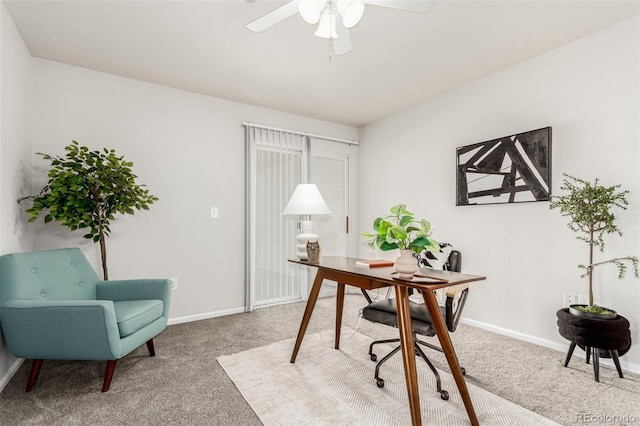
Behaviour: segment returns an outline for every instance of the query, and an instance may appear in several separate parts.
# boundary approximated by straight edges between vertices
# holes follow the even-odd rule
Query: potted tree
[[[361,234],[368,239],[365,243],[371,248],[376,247],[384,251],[399,249],[401,254],[396,260],[395,268],[401,278],[410,278],[418,270],[417,261],[413,254],[420,254],[423,250],[438,252],[440,248],[439,243],[430,237],[431,227],[429,222],[423,219],[416,219],[413,213],[407,210],[405,204],[399,204],[390,209],[390,216],[375,218],[373,225],[373,232],[366,231]]]
[[[45,211],[44,222],[57,221],[72,230],[87,229],[84,237],[100,244],[102,266],[104,279],[108,281],[108,274],[106,248],[106,238],[111,232],[110,221],[114,219],[116,214],[134,214],[134,209],[148,209],[158,198],[150,194],[144,186],[136,183],[137,176],[132,172],[133,163],[125,160],[123,156],[117,156],[114,150],[90,151],[87,147],[79,145],[75,140],[65,148],[66,155],[62,157],[39,153],[44,159],[51,161],[52,167],[48,173],[49,180],[37,196],[22,197],[18,202],[31,198],[33,205],[25,210],[29,215],[29,222],[36,221],[41,212]]]
[[[593,299],[593,272],[596,267],[611,264],[617,268],[618,278],[623,278],[626,273],[628,264],[632,266],[636,277],[638,277],[638,258],[634,256],[617,257],[606,260],[596,260],[593,255],[597,248],[600,252],[604,252],[605,242],[603,237],[607,234],[623,235],[615,223],[615,216],[612,211],[615,208],[625,209],[628,204],[627,197],[628,191],[620,191],[620,184],[608,187],[600,184],[597,177],[593,183],[567,174],[563,174],[564,178],[561,190],[566,191],[565,195],[551,197],[550,209],[558,208],[563,216],[567,216],[571,219],[567,226],[578,234],[576,238],[587,243],[589,248],[588,257],[588,263],[577,265],[583,271],[582,278],[587,277],[588,281],[588,305],[571,305],[569,311],[575,315],[602,318],[615,318],[617,314],[613,310],[601,307],[595,304]]]

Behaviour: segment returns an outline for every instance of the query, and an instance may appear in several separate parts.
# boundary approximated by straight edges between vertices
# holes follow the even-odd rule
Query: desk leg
[[[290,361],[291,363],[295,362],[301,344],[315,306],[323,281],[323,272],[319,269],[318,269],[310,294],[306,306],[300,327]]]
[[[420,426],[421,422],[420,403],[418,387],[415,355],[414,340],[412,331],[411,318],[407,287],[395,286],[398,322],[399,333],[400,337],[407,390],[412,422],[413,426]]]
[[[345,290],[345,283],[338,283],[337,287],[336,306],[335,343],[335,349],[339,349],[341,328],[341,324],[342,320]]]
[[[477,426],[479,423],[475,412],[472,403],[457,357],[442,315],[433,291],[425,290],[421,292],[431,318],[435,330],[448,363],[451,371],[463,400],[467,413],[472,425]]]

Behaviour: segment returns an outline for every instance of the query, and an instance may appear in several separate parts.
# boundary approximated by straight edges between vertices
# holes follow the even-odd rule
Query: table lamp
[[[307,260],[308,258],[306,249],[308,241],[317,241],[319,236],[312,232],[312,226],[311,215],[326,214],[330,214],[331,212],[319,190],[315,184],[298,184],[283,212],[284,215],[303,215],[304,219],[301,222],[301,233],[296,236],[296,255],[301,260]]]

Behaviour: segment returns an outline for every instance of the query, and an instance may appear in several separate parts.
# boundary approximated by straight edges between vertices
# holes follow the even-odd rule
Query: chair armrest
[[[102,300],[120,301],[158,299],[163,301],[163,315],[168,318],[171,292],[171,281],[168,279],[134,279],[130,280],[97,281],[97,299]]]
[[[461,284],[453,286],[446,288],[446,297],[449,298],[453,299],[458,295],[464,290],[468,288],[468,284]]]
[[[9,351],[15,356],[30,359],[54,359],[99,360],[116,359],[122,356],[120,338],[112,301],[98,300],[25,300],[18,299],[4,303],[0,309],[0,320]]]
[[[445,319],[447,327],[450,332],[454,332],[456,329],[462,313],[468,294],[468,284],[462,284],[457,286],[452,286],[447,292],[447,296],[445,306]],[[455,299],[458,294],[460,295],[454,312],[454,303]]]

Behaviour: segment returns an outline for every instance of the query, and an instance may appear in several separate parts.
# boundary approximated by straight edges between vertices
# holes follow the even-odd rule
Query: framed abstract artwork
[[[540,129],[519,133],[488,141],[456,148],[457,168],[457,176],[456,180],[457,192],[456,205],[461,206],[466,205],[497,204],[543,201],[550,201],[551,177],[550,171],[551,161],[551,126]]]

